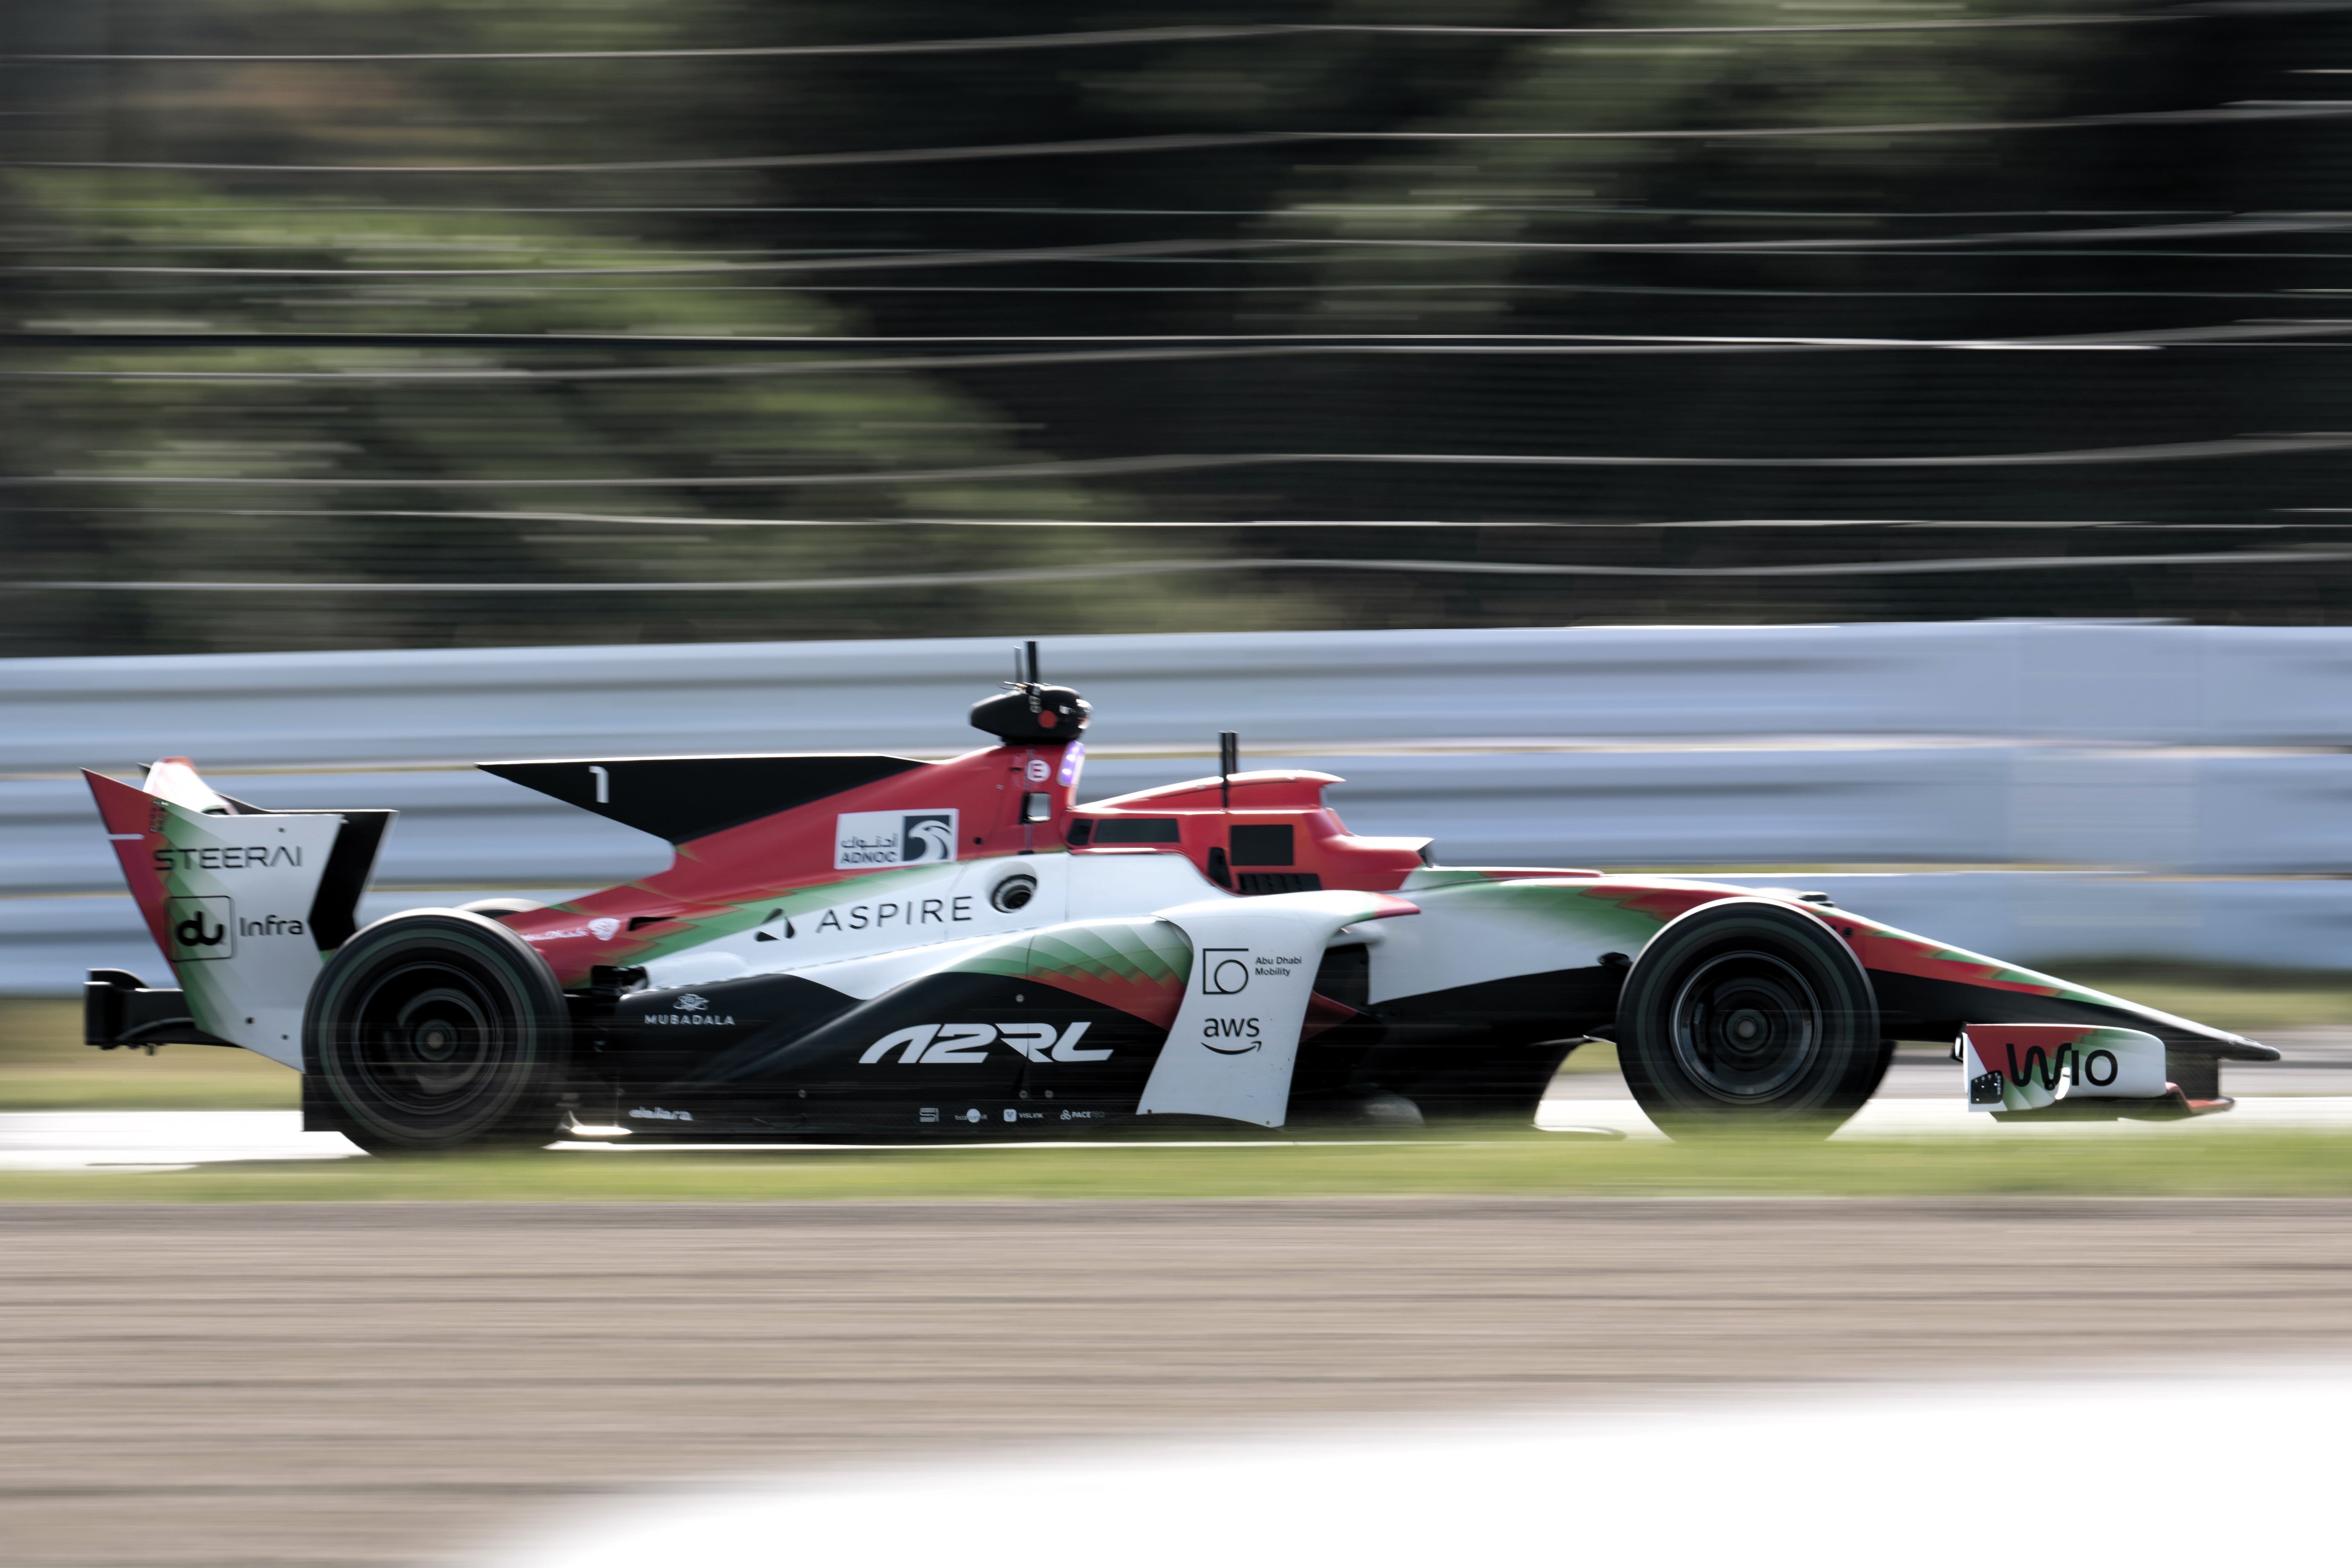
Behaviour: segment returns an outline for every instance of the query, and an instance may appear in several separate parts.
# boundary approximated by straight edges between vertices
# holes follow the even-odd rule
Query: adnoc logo
[[[860,869],[914,865],[950,864],[958,858],[959,812],[951,807],[906,811],[847,813],[836,816],[835,869]]]

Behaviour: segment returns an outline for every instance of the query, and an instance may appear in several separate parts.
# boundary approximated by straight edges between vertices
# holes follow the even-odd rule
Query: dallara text
[[[2275,1051],[2230,1034],[1885,926],[1815,893],[1576,869],[1438,866],[1423,839],[1352,835],[1323,800],[1327,773],[1236,771],[1229,740],[1220,774],[1077,805],[1088,706],[1075,690],[1038,680],[1034,644],[1021,678],[971,713],[996,743],[947,762],[830,753],[484,763],[488,773],[669,840],[676,858],[665,872],[551,907],[506,902],[404,912],[354,930],[354,911],[392,813],[260,810],[210,789],[184,758],[157,762],[139,785],[87,775],[138,904],[179,986],[162,990],[121,971],[94,971],[87,989],[88,1039],[101,1047],[174,1042],[245,1047],[301,1072],[306,1122],[381,1152],[627,1133],[637,1139],[976,1139],[1532,1117],[1548,1080],[1580,1043],[1613,1041],[1633,1095],[1673,1134],[1772,1123],[1827,1131],[1868,1100],[1898,1038],[1950,1043],[1967,1102],[2001,1116],[2168,1116],[2221,1108],[2219,1060],[2274,1060]]]

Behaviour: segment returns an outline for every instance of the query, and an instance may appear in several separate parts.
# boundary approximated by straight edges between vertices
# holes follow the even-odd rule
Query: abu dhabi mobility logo
[[[840,814],[836,819],[835,869],[862,869],[913,865],[951,864],[957,858],[959,812],[952,808],[929,809]]]

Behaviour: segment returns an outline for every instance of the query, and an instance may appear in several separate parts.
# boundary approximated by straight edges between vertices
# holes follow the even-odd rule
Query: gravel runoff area
[[[1,1537],[12,1567],[428,1563],[466,1555],[595,1497],[714,1476],[1033,1441],[1235,1429],[1390,1413],[1623,1405],[1739,1388],[1812,1387],[1901,1377],[2158,1369],[2352,1348],[2352,1200],[1334,1200],[1020,1204],[0,1205]]]

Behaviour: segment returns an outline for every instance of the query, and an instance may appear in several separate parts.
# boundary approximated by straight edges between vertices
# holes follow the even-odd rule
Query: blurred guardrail
[[[2239,628],[2119,623],[1977,622],[1775,627],[1603,627],[1067,637],[1045,642],[1045,673],[1089,693],[1104,742],[1200,746],[1225,728],[1269,746],[1334,742],[1903,735],[2216,746],[2342,745],[2352,740],[2352,634],[2333,628]],[[199,752],[215,766],[287,767],[625,751],[962,748],[964,706],[1009,668],[1006,643],[961,638],[918,640],[0,660],[0,774],[139,763],[162,751]]]
[[[1908,868],[1899,874],[1801,876],[1856,908],[2020,960],[2122,953],[2352,969],[2352,631],[2105,623],[1982,622],[1842,626],[1549,628],[1058,638],[1044,645],[1047,676],[1079,686],[1097,705],[1084,792],[1089,799],[1203,771],[1218,729],[1242,731],[1247,766],[1318,765],[1349,779],[1331,798],[1360,832],[1431,834],[1454,863]],[[59,991],[94,963],[153,967],[74,767],[124,771],[161,754],[187,754],[257,805],[399,807],[369,912],[507,889],[574,890],[657,870],[668,855],[657,841],[469,769],[493,757],[808,750],[950,752],[979,743],[961,716],[1010,664],[1002,641],[936,641],[572,647],[0,661],[0,991]]]

